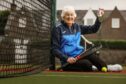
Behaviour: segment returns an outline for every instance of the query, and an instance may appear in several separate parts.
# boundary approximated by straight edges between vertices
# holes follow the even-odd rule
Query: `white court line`
[[[35,76],[48,77],[61,77],[70,78],[68,77],[77,78],[116,78],[119,79],[117,78],[126,79],[126,77],[116,76],[88,76],[84,75],[80,76],[76,75],[48,75],[42,74],[44,75],[32,75]]]

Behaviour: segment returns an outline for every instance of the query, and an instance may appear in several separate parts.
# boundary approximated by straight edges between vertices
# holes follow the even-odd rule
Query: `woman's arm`
[[[61,52],[60,49],[60,43],[61,45],[60,40],[61,37],[60,30],[59,28],[53,28],[52,33],[52,54],[57,57],[61,59],[62,60],[66,61],[68,57]]]
[[[81,34],[85,34],[96,33],[100,27],[101,23],[98,18],[97,16],[97,18],[94,25],[90,26],[88,26],[80,25],[81,30]]]
[[[97,18],[94,25],[90,26],[86,26],[80,25],[81,30],[81,34],[85,34],[96,33],[100,27],[101,23],[102,21],[103,23],[104,17],[103,19],[104,13],[104,9],[99,8],[98,12],[97,13]]]

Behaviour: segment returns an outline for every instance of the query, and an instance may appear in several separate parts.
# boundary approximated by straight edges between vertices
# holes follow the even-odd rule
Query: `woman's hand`
[[[104,9],[99,8],[98,12],[97,16],[98,14],[98,17],[102,17],[104,14]]]
[[[76,62],[76,59],[73,57],[69,57],[67,60],[68,63],[72,64]]]
[[[100,22],[103,22],[104,20],[104,9],[99,8],[98,12],[97,13],[98,18]]]

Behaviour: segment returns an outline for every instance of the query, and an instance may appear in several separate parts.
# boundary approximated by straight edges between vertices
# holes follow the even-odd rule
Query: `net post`
[[[55,27],[56,21],[56,0],[52,0],[52,4],[51,11],[52,11],[51,16],[51,28],[56,28]],[[51,49],[50,52],[51,53],[50,56],[50,61],[51,65],[49,69],[51,70],[55,70],[55,57],[56,56],[52,55]],[[52,30],[53,29],[51,29],[51,30]],[[51,39],[51,38],[50,37],[50,39]]]

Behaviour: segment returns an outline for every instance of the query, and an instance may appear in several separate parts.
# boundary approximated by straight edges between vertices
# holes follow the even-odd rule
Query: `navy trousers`
[[[95,54],[93,54],[88,56],[87,56],[83,59],[79,60],[75,63],[74,64],[70,64],[62,69],[65,71],[92,71],[92,65],[95,65],[98,69],[100,72],[102,67],[107,67],[106,63],[102,60]]]

